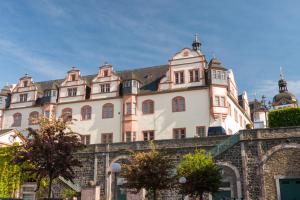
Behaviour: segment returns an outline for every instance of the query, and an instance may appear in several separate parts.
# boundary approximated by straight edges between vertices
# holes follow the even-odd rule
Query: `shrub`
[[[269,122],[269,127],[271,128],[280,127],[299,126],[300,126],[300,108],[286,108],[278,110],[270,111],[268,116]]]

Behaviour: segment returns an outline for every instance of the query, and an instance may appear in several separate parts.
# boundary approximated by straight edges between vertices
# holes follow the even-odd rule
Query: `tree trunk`
[[[48,190],[49,188],[48,194],[48,198],[51,198],[51,194],[52,182],[53,180],[51,176],[49,178],[49,186]]]
[[[156,189],[154,189],[153,192],[153,200],[156,200],[157,196],[156,198]]]

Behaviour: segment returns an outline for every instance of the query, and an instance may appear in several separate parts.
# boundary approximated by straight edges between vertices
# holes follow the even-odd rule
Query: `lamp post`
[[[181,183],[182,193],[182,200],[184,200],[184,188],[183,187],[186,182],[187,181],[185,177],[180,177],[179,180],[180,185]]]
[[[117,174],[121,172],[121,165],[118,163],[113,163],[111,167],[111,170],[114,175],[114,200],[117,200]]]

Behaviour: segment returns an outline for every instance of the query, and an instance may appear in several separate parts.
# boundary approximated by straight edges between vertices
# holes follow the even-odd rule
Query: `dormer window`
[[[193,69],[195,70],[190,70],[189,72],[190,78],[190,82],[198,82],[199,80],[199,69]]]
[[[75,74],[71,74],[70,77],[70,81],[75,81],[76,79],[76,75]]]
[[[108,75],[108,70],[104,70],[103,73],[104,77],[107,77]]]
[[[27,100],[28,94],[20,94],[19,98],[20,96],[20,102],[27,102]]]
[[[28,85],[28,81],[23,81],[23,87],[27,87]]]
[[[110,91],[110,84],[100,84],[100,92],[103,93],[109,93]]]
[[[68,88],[68,95],[69,97],[76,96],[77,96],[77,88]]]
[[[177,71],[179,72],[174,72],[175,78],[175,83],[178,84],[183,84],[184,82],[184,71]]]

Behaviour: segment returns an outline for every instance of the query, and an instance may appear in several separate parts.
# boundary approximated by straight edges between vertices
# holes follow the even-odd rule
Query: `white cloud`
[[[8,40],[0,39],[0,52],[5,55],[12,57],[22,63],[22,67],[42,74],[43,75],[50,78],[58,78],[58,74],[62,76],[65,72],[66,71],[62,69],[62,63],[60,63],[54,62],[46,58],[44,58],[40,56],[34,55],[31,51],[20,46],[15,43]]]

